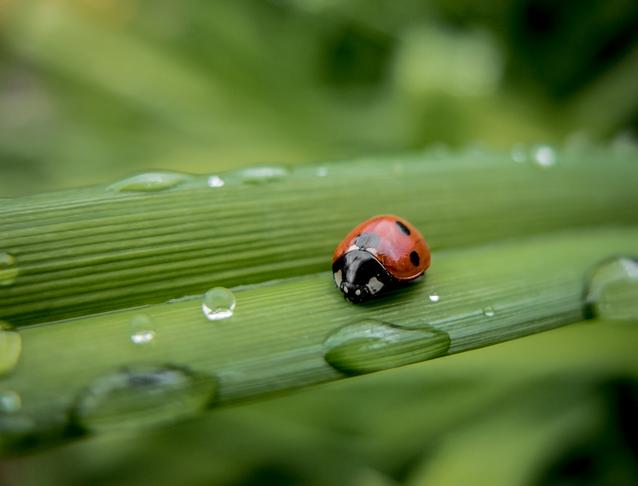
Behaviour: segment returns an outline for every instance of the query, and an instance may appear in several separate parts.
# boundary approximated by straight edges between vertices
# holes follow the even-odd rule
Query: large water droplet
[[[142,367],[133,369],[127,369],[97,378],[80,395],[73,410],[72,416],[79,425],[87,429],[98,430],[122,428],[136,428],[170,422],[192,415],[207,407],[213,401],[217,387],[216,380],[211,377],[200,375],[175,367]]]
[[[218,320],[230,318],[233,315],[236,304],[235,295],[229,290],[222,287],[216,287],[209,290],[204,294],[202,306],[202,310],[207,319],[212,320]]]
[[[618,257],[603,262],[594,269],[590,276],[585,297],[586,313],[591,317],[596,316],[603,319],[618,320],[638,320],[638,260],[628,257]]]
[[[193,179],[191,175],[182,173],[165,171],[166,172],[148,172],[136,175],[115,183],[107,187],[107,190],[117,192],[146,192],[159,191],[171,188],[188,180]]]
[[[254,166],[256,167],[251,167],[240,170],[237,174],[238,174],[242,182],[250,184],[260,184],[280,180],[286,177],[289,173],[288,169],[282,166]]]
[[[137,314],[131,318],[129,323],[130,333],[130,339],[133,344],[139,345],[143,345],[152,343],[155,337],[155,330],[151,318],[145,314]]]
[[[547,145],[540,145],[535,147],[532,154],[532,158],[535,163],[540,167],[545,168],[551,167],[555,165],[557,160],[557,156],[555,150],[551,146]]]
[[[18,362],[22,348],[21,335],[16,331],[6,322],[0,321],[0,376],[1,376],[13,370]]]
[[[447,333],[429,326],[425,326],[417,328],[405,328],[374,320],[367,320],[353,324],[347,325],[330,334],[324,342],[324,359],[332,366],[345,374],[356,374],[367,373],[391,368],[422,361],[447,354],[450,344],[450,339]]]
[[[0,286],[7,286],[13,284],[16,280],[19,274],[19,270],[17,266],[15,257],[8,253],[4,252],[0,252]]]
[[[0,414],[12,414],[17,412],[22,408],[22,403],[20,395],[16,392],[12,390],[4,390],[0,392]]]

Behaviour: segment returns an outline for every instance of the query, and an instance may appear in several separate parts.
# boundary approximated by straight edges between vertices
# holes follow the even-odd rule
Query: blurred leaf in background
[[[424,2],[297,0],[216,2],[212,5],[194,1],[140,0],[5,0],[0,6],[0,195],[11,196],[112,180],[138,170],[156,168],[203,172],[262,162],[290,163],[382,152],[411,150],[434,144],[464,145],[476,143],[508,149],[515,142],[561,141],[574,131],[599,139],[635,127],[638,108],[638,49],[635,44],[638,6],[630,0],[551,3],[537,0],[471,2],[456,0]]]

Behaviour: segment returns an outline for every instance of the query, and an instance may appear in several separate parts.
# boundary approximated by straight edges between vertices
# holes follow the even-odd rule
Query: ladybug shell
[[[373,255],[394,278],[400,281],[407,281],[419,277],[430,265],[430,251],[422,234],[411,224],[405,219],[392,215],[379,215],[371,218],[360,224],[351,231],[337,247],[333,255],[333,263],[349,251],[356,249],[364,250]]]

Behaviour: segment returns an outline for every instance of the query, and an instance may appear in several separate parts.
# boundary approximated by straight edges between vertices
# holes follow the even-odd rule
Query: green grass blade
[[[273,168],[223,174],[224,187],[209,187],[205,176],[159,182],[155,192],[119,192],[102,187],[7,201],[0,203],[0,251],[12,255],[18,273],[12,284],[0,287],[0,316],[16,326],[134,306],[200,292],[217,285],[229,287],[327,270],[333,248],[353,225],[377,213],[397,213],[409,219],[424,232],[434,251],[506,238],[543,233],[559,229],[638,222],[638,193],[635,189],[638,167],[631,153],[615,154],[611,151],[591,149],[587,154],[572,150],[552,154],[553,167],[542,167],[530,158],[518,164],[507,155],[469,152],[462,154],[430,154],[382,160],[363,160],[293,169]],[[139,179],[130,188],[140,190]]]
[[[450,341],[449,353],[455,353],[530,334],[582,319],[586,275],[593,265],[611,254],[638,254],[638,230],[619,229],[571,233],[478,248],[437,253],[425,280],[371,305],[355,306],[344,301],[332,282],[329,272],[236,290],[237,306],[232,318],[211,322],[203,316],[200,298],[47,325],[22,329],[23,352],[19,365],[2,384],[22,397],[22,413],[34,420],[35,431],[59,430],[66,426],[69,412],[95,380],[128,367],[145,366],[175,366],[213,377],[220,383],[215,403],[225,403],[273,392],[342,378],[344,374],[323,359],[332,344],[326,338],[342,327],[373,319],[410,332],[421,329],[432,329],[448,334]],[[385,347],[384,367],[389,368],[424,359],[410,339],[397,341],[393,339],[363,343],[354,359],[356,372],[370,371],[370,358],[374,364],[379,347]],[[131,319],[142,313],[150,318],[155,338],[149,343],[137,346],[131,342]],[[434,303],[431,298],[435,292],[440,299]],[[418,345],[428,346],[425,337]]]

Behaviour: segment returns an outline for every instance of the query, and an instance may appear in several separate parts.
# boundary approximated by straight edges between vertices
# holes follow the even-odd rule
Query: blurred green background
[[[521,143],[583,143],[590,140],[621,145],[634,137],[638,123],[638,9],[636,1],[462,0],[351,0],[191,1],[147,0],[0,0],[0,198],[110,181],[148,168],[208,173],[258,163],[287,164],[443,147],[481,146],[509,150]],[[626,485],[638,483],[637,448],[638,363],[631,353],[638,343],[637,332],[625,324],[593,322],[458,356],[360,378],[262,402],[218,411],[173,428],[124,436],[106,436],[0,463],[0,484],[347,484],[593,484]]]
[[[596,1],[491,0],[482,2],[462,0],[405,1],[377,0],[247,0],[210,2],[153,0],[5,0],[0,3],[0,196],[7,197],[108,181],[149,167],[204,172],[257,163],[294,163],[415,150],[435,144],[454,146],[478,145],[508,149],[517,142],[562,142],[568,139],[630,137],[638,122],[638,46],[635,41],[638,23],[638,4],[632,0]]]

